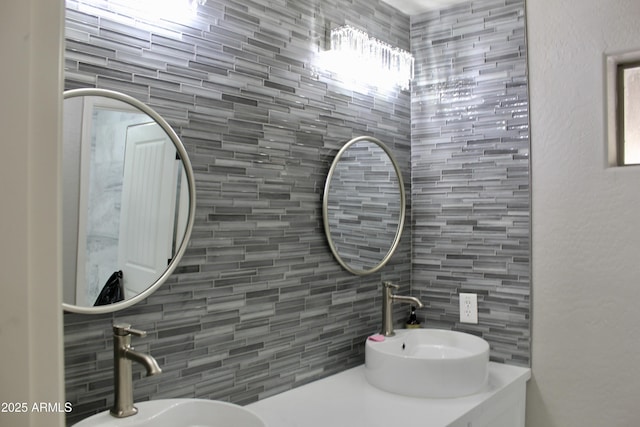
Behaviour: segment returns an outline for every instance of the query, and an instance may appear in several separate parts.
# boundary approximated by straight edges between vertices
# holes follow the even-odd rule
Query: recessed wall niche
[[[607,106],[608,166],[623,166],[640,164],[640,122],[636,119],[640,108],[639,96],[640,92],[640,50],[607,54],[605,58],[606,74],[606,94]]]

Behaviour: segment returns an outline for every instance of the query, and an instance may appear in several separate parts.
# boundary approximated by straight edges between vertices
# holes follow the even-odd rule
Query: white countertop
[[[454,399],[435,399],[408,397],[392,394],[375,388],[368,383],[365,378],[363,365],[245,406],[264,420],[269,427],[394,427],[398,426],[417,427],[446,427],[472,411],[482,410],[487,405],[528,380],[531,375],[530,369],[489,362],[489,382],[482,391],[473,395]]]

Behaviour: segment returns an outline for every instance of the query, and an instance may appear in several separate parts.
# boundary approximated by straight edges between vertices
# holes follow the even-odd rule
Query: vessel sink
[[[107,411],[92,416],[76,424],[75,427],[266,427],[265,423],[257,416],[250,411],[240,406],[226,402],[201,399],[160,399],[135,404],[139,412],[135,415],[123,418],[115,418]]]
[[[467,333],[446,330],[426,329],[402,329],[395,331],[395,336],[385,338],[379,342],[368,339],[365,345],[365,376],[368,382],[375,387],[392,393],[417,397],[442,398],[454,398],[473,394],[482,390],[488,379],[489,345],[484,339]]]

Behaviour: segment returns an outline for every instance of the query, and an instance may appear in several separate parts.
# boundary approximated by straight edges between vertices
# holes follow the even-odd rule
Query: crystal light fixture
[[[202,5],[206,4],[207,0],[188,0],[189,6],[194,12],[197,10],[198,6],[202,6]]]
[[[378,82],[384,82],[396,84],[404,90],[409,89],[410,82],[413,78],[414,59],[411,53],[370,36],[364,31],[345,25],[331,30],[331,51],[337,55],[335,61],[343,69],[350,68],[353,73],[359,75],[358,79],[365,77],[368,81],[373,74]]]

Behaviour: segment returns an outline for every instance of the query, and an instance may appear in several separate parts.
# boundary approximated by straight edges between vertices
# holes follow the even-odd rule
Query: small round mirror
[[[175,269],[185,250],[193,227],[195,208],[195,188],[193,171],[184,146],[169,124],[156,112],[141,102],[125,94],[101,89],[77,89],[65,92],[63,110],[63,308],[68,311],[89,314],[111,312],[126,308],[147,297],[163,283]]]
[[[339,263],[348,271],[357,275],[371,274],[381,269],[390,259],[399,243],[404,224],[405,212],[405,191],[400,169],[389,148],[375,137],[362,136],[351,140],[339,151],[330,168],[325,187],[323,199],[323,222],[330,248]]]

